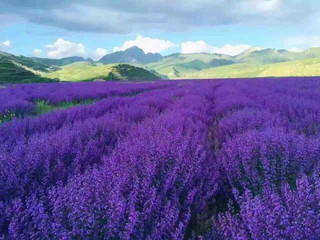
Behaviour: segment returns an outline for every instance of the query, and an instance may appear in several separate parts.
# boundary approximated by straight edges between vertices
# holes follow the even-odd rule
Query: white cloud
[[[7,40],[2,43],[5,47],[10,47],[11,46],[11,42],[8,40]]]
[[[304,48],[315,47],[319,47],[320,45],[320,36],[318,35],[308,35],[304,36],[303,35],[299,36],[296,36],[290,37],[286,39],[284,41],[287,46],[292,46],[295,48]]]
[[[250,48],[252,47],[250,45],[246,45],[242,44],[240,45],[226,45],[221,48],[217,48],[215,51],[215,53],[223,54],[227,54],[228,55],[233,56],[237,55]]]
[[[253,9],[254,10],[258,12],[272,12],[280,8],[281,4],[282,4],[283,0],[246,0],[247,5]]]
[[[58,38],[56,42],[50,45],[50,44],[45,46],[47,55],[50,58],[60,58],[74,56],[82,56],[86,54],[86,50],[84,45],[81,43],[76,43],[69,41],[67,41],[61,38]]]
[[[181,45],[181,52],[186,54],[191,53],[199,53],[203,52],[212,53],[214,52],[216,48],[212,46],[209,45],[202,40],[198,41],[193,41],[183,42]]]
[[[66,57],[77,56],[87,58],[85,57],[90,57],[95,60],[99,60],[102,57],[107,54],[107,50],[103,48],[98,48],[95,50],[86,49],[85,45],[81,43],[78,43],[65,40],[63,38],[59,38],[52,44],[50,44],[46,45],[44,49],[35,48],[31,54],[35,57],[44,57],[53,58],[57,59]]]
[[[94,54],[93,53],[93,58],[94,60],[98,60],[100,59],[107,54],[107,50],[102,48],[97,48]]]
[[[37,49],[37,48],[33,50],[33,54],[31,54],[35,57],[41,57],[42,53],[42,50],[41,49]]]
[[[4,41],[2,42],[1,40],[0,42],[0,49],[5,50],[6,50],[11,47],[11,42],[8,40]]]
[[[199,53],[204,52],[211,53],[226,54],[232,56],[233,56],[237,55],[250,48],[252,47],[249,45],[226,45],[220,48],[209,45],[205,42],[202,40],[198,41],[191,41],[185,42],[181,44],[181,52],[184,53]]]
[[[136,46],[140,48],[146,53],[159,53],[168,49],[178,46],[178,45],[172,42],[167,40],[157,39],[146,37],[145,37],[138,35],[135,40],[129,40],[125,41],[123,45],[120,47],[115,47],[113,50],[114,52],[119,51],[123,51],[131,47]]]

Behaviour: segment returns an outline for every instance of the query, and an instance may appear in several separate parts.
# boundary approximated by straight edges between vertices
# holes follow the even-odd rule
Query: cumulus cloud
[[[54,26],[74,31],[107,32],[125,33],[149,30],[183,31],[204,26],[213,26],[229,24],[250,24],[259,22],[276,21],[280,23],[285,22],[296,24],[311,16],[318,16],[319,1],[291,0],[198,0],[178,0],[172,1],[160,0],[138,1],[122,0],[112,1],[90,0],[67,1],[59,0],[55,1],[43,0],[0,0],[0,8],[3,14],[14,14],[19,17],[23,18],[30,22]]]
[[[136,46],[140,48],[146,53],[159,53],[171,48],[178,46],[178,45],[170,41],[166,40],[145,37],[138,35],[135,40],[129,40],[125,41],[123,45],[120,47],[115,47],[113,50],[114,52],[119,51],[123,51],[131,47]]]
[[[73,56],[82,56],[86,54],[86,50],[85,46],[81,43],[77,43],[65,40],[61,38],[58,38],[55,43],[46,45],[45,48],[47,57],[52,58],[61,58]]]
[[[43,49],[37,48],[35,48],[32,52],[32,56],[37,57],[43,57],[59,59],[60,58],[75,56],[85,57],[90,57],[95,60],[99,60],[102,57],[108,53],[106,49],[102,48],[98,48],[95,50],[87,50],[87,49],[84,44],[69,41],[62,38],[58,38],[55,42],[51,44],[47,44]]]
[[[34,49],[32,55],[35,57],[41,57],[42,53],[42,50],[40,49],[36,49],[38,48]]]
[[[284,41],[286,45],[291,46],[293,46],[293,48],[304,48],[315,47],[319,47],[320,45],[320,35],[309,35],[303,36],[305,35],[301,35],[299,36],[295,36],[289,37]]]
[[[247,45],[242,44],[240,45],[226,45],[221,48],[217,48],[215,51],[215,53],[224,54],[231,55],[229,56],[234,56],[239,54],[248,49],[252,47],[253,46]]]
[[[259,12],[272,12],[280,8],[283,3],[283,0],[247,0],[247,5],[253,9]]]
[[[4,41],[0,41],[0,49],[5,50],[11,47],[11,42],[8,40]]]
[[[10,47],[11,46],[11,42],[8,40],[5,41],[1,43],[6,47]]]
[[[107,50],[102,48],[97,48],[95,51],[94,55],[93,53],[93,58],[94,60],[98,60],[100,59],[107,54]]]
[[[215,51],[215,47],[209,45],[202,40],[198,41],[193,41],[183,42],[181,45],[181,52],[186,54],[191,53],[199,53],[203,52],[212,53]]]
[[[237,55],[250,48],[252,47],[249,45],[226,45],[220,48],[208,45],[207,43],[202,40],[198,40],[200,41],[193,41],[183,42],[181,45],[181,52],[184,53],[199,53],[203,52],[210,53],[227,54],[228,55],[233,56]]]

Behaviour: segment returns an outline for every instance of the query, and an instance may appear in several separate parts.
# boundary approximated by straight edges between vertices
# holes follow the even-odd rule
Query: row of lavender
[[[134,94],[150,89],[154,89],[168,86],[165,82],[160,81],[152,84],[128,84],[115,82],[99,83],[98,82],[94,83],[63,83],[41,84],[32,84],[10,85],[0,88],[0,115],[13,114],[17,116],[23,116],[32,114],[35,110],[35,106],[34,102],[38,100],[43,100],[48,101],[51,105],[56,105],[63,102],[71,102],[85,100],[97,100],[112,96]]]
[[[130,239],[165,239],[174,237],[179,240],[185,235],[190,222],[203,213],[209,201],[218,189],[216,166],[208,135],[209,129],[212,125],[213,109],[213,94],[219,83],[207,83],[185,82],[181,84],[171,83],[169,87],[141,93],[135,96],[111,97],[97,102],[90,106],[82,106],[63,111],[58,111],[37,117],[11,121],[0,126],[0,202],[0,227],[3,239],[109,239],[113,238]]]
[[[223,190],[229,189],[229,211],[219,214],[218,219],[214,219],[212,230],[207,234],[207,239],[320,239],[320,177],[319,173],[320,145],[320,79],[266,79],[264,80],[250,80],[234,82],[226,82],[215,94],[216,103],[215,110],[217,125],[215,132],[217,138],[216,155],[222,170],[221,176],[225,176]]]
[[[320,107],[318,103],[320,95],[320,80],[315,79],[285,79],[202,81],[185,81],[146,85],[138,92],[124,96],[111,96],[92,105],[75,107],[64,111],[58,111],[37,117],[11,121],[0,126],[0,238],[7,239],[318,239],[320,226],[320,182],[318,162],[320,154]],[[120,90],[130,89],[131,85],[124,85]]]

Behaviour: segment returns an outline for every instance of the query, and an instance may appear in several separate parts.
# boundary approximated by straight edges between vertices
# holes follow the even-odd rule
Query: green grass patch
[[[28,116],[34,116],[34,117],[50,112],[58,110],[64,110],[73,107],[83,105],[89,105],[94,103],[98,100],[96,99],[93,99],[89,100],[80,100],[68,102],[63,102],[57,105],[52,105],[47,101],[43,100],[39,100],[35,101],[35,107],[36,105],[35,112],[32,114]],[[17,114],[13,112],[8,112],[8,113],[4,115],[0,115],[0,124],[11,120],[14,118],[16,118],[22,119],[26,116],[17,116]]]
[[[17,116],[16,115],[15,113],[7,113],[9,114],[1,115],[0,116],[0,124],[4,123],[5,122],[9,121]]]
[[[36,116],[49,112],[57,110],[63,110],[76,106],[83,105],[87,105],[92,104],[98,100],[80,100],[68,102],[63,102],[57,105],[52,105],[47,101],[43,100],[39,100],[35,102],[36,106],[35,114],[34,115]]]

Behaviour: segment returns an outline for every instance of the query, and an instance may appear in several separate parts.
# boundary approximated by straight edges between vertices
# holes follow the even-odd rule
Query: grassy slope
[[[100,78],[107,75],[111,72],[111,66],[113,65],[99,65],[95,66],[88,62],[78,62],[76,63],[70,64],[62,67],[60,70],[48,73],[44,73],[43,76],[50,78],[57,78],[61,80],[62,81],[83,81],[95,78]]]
[[[282,49],[283,50],[271,49],[263,49],[256,51],[252,51],[248,50],[249,52],[246,51],[239,55],[235,57],[236,61],[240,63],[263,64],[270,64],[289,61],[300,60],[314,58],[320,58],[320,48],[315,47],[317,48],[309,48],[302,52],[294,52]]]
[[[312,59],[308,59],[291,61],[287,62],[278,63],[263,65],[258,65],[246,63],[242,64],[237,64],[219,67],[206,69],[193,73],[184,75],[180,78],[227,78],[250,77],[258,77],[281,76],[320,76],[320,58],[314,58]]]
[[[260,50],[257,48],[253,48],[235,57],[223,55],[199,53],[201,54],[174,54],[164,58],[160,61],[155,63],[147,64],[145,68],[154,70],[161,74],[166,75],[171,79],[192,78],[233,77],[247,77],[270,76],[287,76],[294,75],[301,76],[310,74],[311,75],[318,75],[317,70],[313,69],[307,69],[310,64],[314,66],[314,63],[310,63],[305,59],[320,58],[320,48],[310,48],[301,53],[286,51],[288,50],[264,49]],[[228,65],[228,61],[239,62],[235,64]],[[306,64],[306,68],[302,67]]]
[[[0,52],[0,84],[15,83],[19,83],[42,82],[49,82],[54,80],[44,78],[38,75],[38,73],[43,71],[47,71],[50,67],[41,63],[34,62],[32,59],[26,57],[20,56],[15,56],[4,52]]]
[[[32,60],[36,62],[50,66],[62,66],[70,64],[77,62],[85,61],[85,59],[81,57],[69,57],[58,59],[41,58],[33,57]]]
[[[280,53],[277,50],[273,49],[264,49],[266,50],[256,51],[251,53],[247,56],[243,58],[238,60],[240,64],[241,63],[260,64],[271,64],[275,63],[288,61],[296,59],[293,57],[295,56],[290,56],[290,52]]]
[[[39,62],[34,61],[32,58],[30,58],[22,56],[16,56],[8,53],[2,52],[0,50],[0,63],[8,63],[8,62],[23,66],[26,68],[31,69],[34,73],[39,71],[44,72],[48,71],[50,70],[50,66]]]
[[[35,74],[27,68],[13,63],[11,62],[0,62],[0,84],[16,83],[20,83],[41,82],[50,82],[55,81],[57,80],[48,79]]]
[[[148,64],[135,64],[131,66],[127,64],[121,66],[118,64],[112,64],[106,65],[89,62],[78,62],[61,67],[61,69],[46,62],[36,61],[34,59],[21,56],[16,56],[6,53],[0,52],[0,83],[15,83],[38,82],[52,81],[52,79],[60,79],[64,81],[87,81],[99,78],[110,80],[130,80],[166,78],[167,75],[171,79],[194,78],[260,77],[269,76],[315,76],[319,75],[319,70],[320,48],[310,48],[303,52],[299,53],[290,52],[285,50],[266,49],[259,51],[248,51],[236,57],[232,57],[224,55],[203,53],[195,54],[175,54],[162,58],[160,61]],[[164,76],[160,77],[149,71],[154,71]],[[73,57],[64,60],[80,60]],[[281,61],[287,61],[291,59],[296,59],[288,62],[274,63]],[[236,61],[239,63],[227,65]],[[62,60],[50,60],[51,61],[60,61]]]
[[[148,64],[144,67],[147,69],[156,71],[160,74],[168,76],[170,78],[178,78],[187,73],[190,73],[198,71],[207,67],[210,62],[215,59],[229,59],[228,56],[219,55],[217,54],[212,54],[201,53],[197,54],[175,54],[165,57],[161,61],[153,63]]]
[[[123,79],[124,80],[135,80],[139,79],[144,80],[156,79],[160,78],[144,69],[133,66],[126,64],[110,64],[106,65],[100,64],[95,65],[91,63],[87,62],[78,62],[64,66],[60,70],[48,73],[44,73],[43,76],[49,78],[57,78],[63,81],[88,81],[96,79],[117,80]]]

